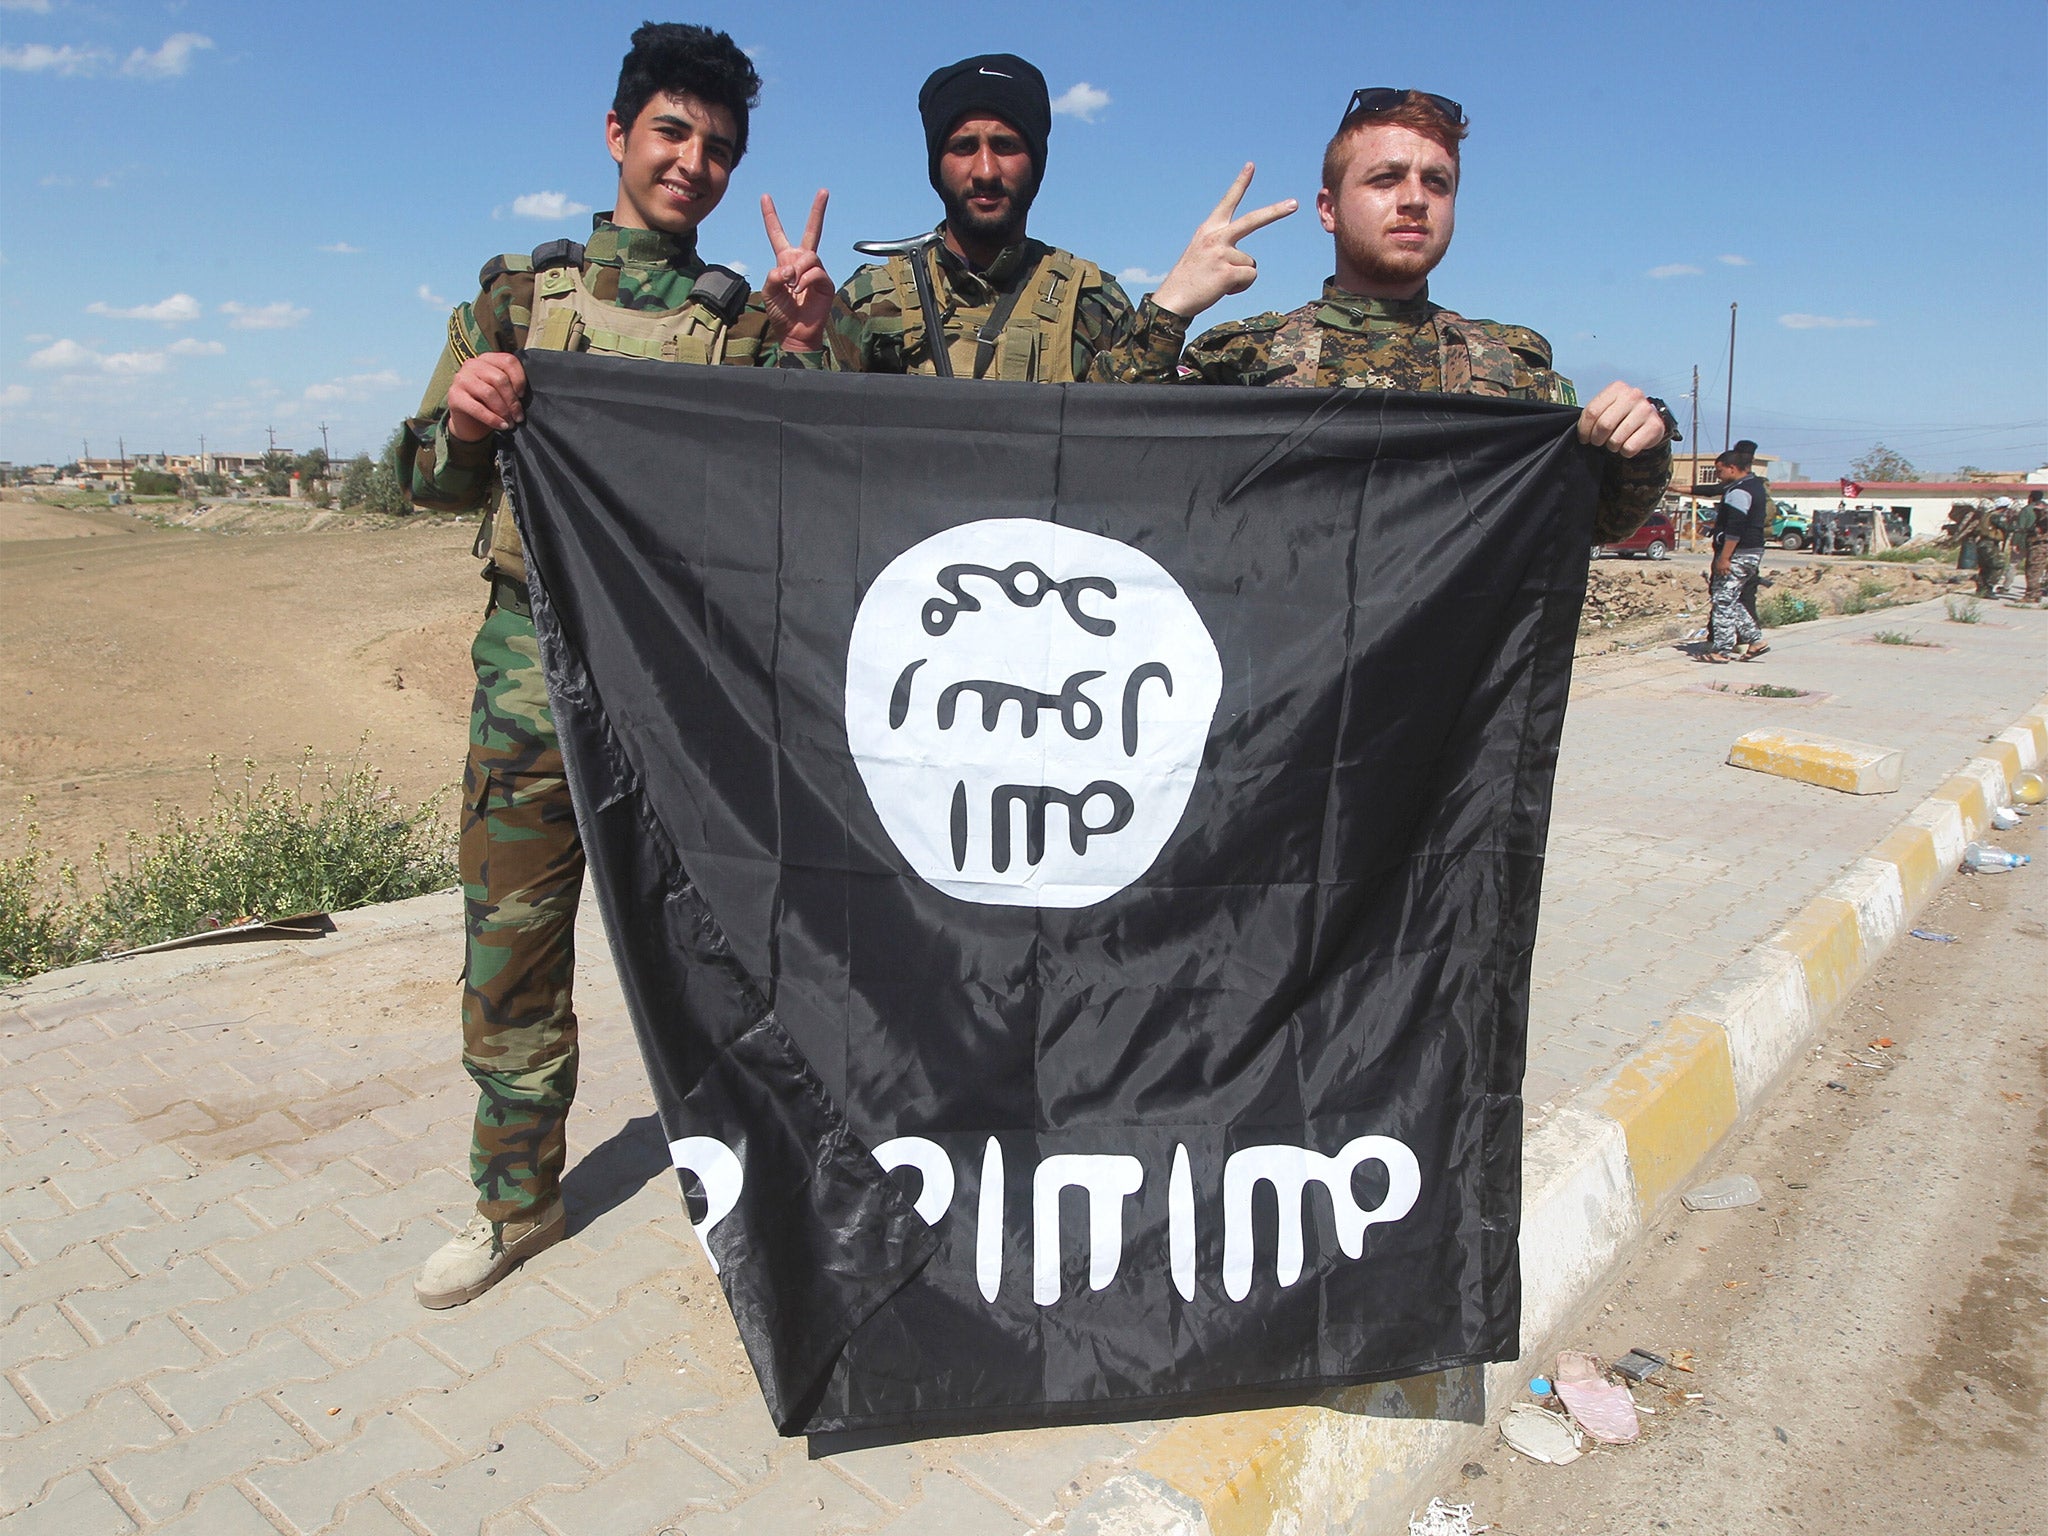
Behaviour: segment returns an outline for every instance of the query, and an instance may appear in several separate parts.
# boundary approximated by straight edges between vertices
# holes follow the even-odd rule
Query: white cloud
[[[220,312],[229,315],[231,328],[257,330],[281,329],[295,326],[309,316],[310,311],[281,301],[259,306],[244,305],[232,300],[219,306]]]
[[[196,33],[182,32],[171,35],[154,51],[136,48],[122,65],[122,74],[156,79],[171,78],[184,75],[188,71],[194,53],[215,47],[211,39]]]
[[[514,216],[539,220],[557,220],[590,212],[590,206],[571,200],[566,194],[552,191],[543,191],[520,195],[512,202],[511,209]]]
[[[735,261],[722,263],[742,277],[751,277],[751,268],[747,263]]]
[[[1753,265],[1752,259],[1738,254],[1722,254],[1716,259],[1723,264],[1738,267],[1747,267]]]
[[[99,356],[70,338],[63,338],[32,354],[28,360],[30,367],[71,371],[97,366]]]
[[[167,323],[186,323],[199,319],[202,312],[200,304],[189,294],[179,293],[157,303],[125,308],[112,307],[99,300],[87,305],[87,313],[110,318],[152,321]]]
[[[1654,279],[1666,279],[1683,276],[1702,275],[1703,269],[1695,265],[1683,263],[1672,263],[1650,268],[1647,275]]]
[[[1875,320],[1851,316],[1829,316],[1800,313],[1791,313],[1779,316],[1779,323],[1784,327],[1797,330],[1851,328],[1868,328],[1878,325]]]
[[[29,359],[30,366],[70,375],[94,372],[122,376],[159,373],[167,366],[167,357],[163,351],[134,351],[103,355],[69,338],[63,338],[32,354]]]
[[[1149,272],[1141,266],[1129,266],[1116,274],[1120,282],[1141,287],[1154,287],[1164,280],[1166,274]]]
[[[62,76],[72,76],[93,73],[110,60],[103,50],[78,48],[68,45],[54,47],[42,44],[29,44],[16,48],[0,47],[0,69],[26,73],[50,73]]]
[[[1093,122],[1096,114],[1111,104],[1112,98],[1108,93],[1084,81],[1075,84],[1051,102],[1052,113],[1073,116],[1084,122]]]
[[[9,384],[0,389],[0,410],[25,405],[32,397],[32,393],[26,386],[19,384]]]
[[[56,174],[47,174],[40,178],[38,185],[44,187],[60,187],[69,186],[74,184],[73,178]]]
[[[109,374],[122,375],[152,374],[163,371],[167,364],[165,353],[158,351],[136,351],[108,355],[99,360],[101,370]]]
[[[325,253],[347,255],[362,254],[364,249],[344,241],[339,241],[329,244],[323,244],[318,249]]]
[[[433,293],[428,284],[422,283],[417,287],[417,295],[423,303],[436,308],[446,308],[450,306],[450,301],[444,297]]]
[[[0,0],[0,10],[22,11],[37,14],[48,14],[51,9],[51,0]]]
[[[315,403],[327,403],[361,399],[399,387],[404,381],[396,371],[387,369],[372,373],[352,375],[306,387],[303,399]]]
[[[168,350],[171,355],[180,356],[206,356],[221,355],[226,352],[225,344],[217,340],[201,340],[190,337],[183,337],[171,343]]]

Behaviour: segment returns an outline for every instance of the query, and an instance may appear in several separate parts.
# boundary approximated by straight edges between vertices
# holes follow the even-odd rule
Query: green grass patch
[[[1873,576],[1865,576],[1858,579],[1855,590],[1841,597],[1837,603],[1838,612],[1853,615],[1891,606],[1893,602],[1893,589],[1890,583]]]
[[[103,844],[85,873],[65,864],[52,873],[28,804],[17,822],[26,851],[0,863],[0,983],[153,943],[245,922],[317,911],[336,911],[418,895],[452,885],[457,877],[451,848],[430,804],[404,808],[382,786],[375,770],[359,765],[342,774],[330,766],[314,783],[310,750],[293,783],[273,774],[259,782],[249,761],[240,787],[230,787],[213,761],[215,781],[209,809],[196,819],[161,807],[152,834],[129,833],[125,868],[117,869]]]
[[[1979,600],[1973,596],[1966,597],[1950,596],[1945,599],[1946,617],[1954,623],[1975,624],[1982,622],[1982,609]]]
[[[1744,696],[1750,697],[1778,699],[1804,697],[1806,691],[1797,688],[1767,683],[1758,683],[1742,690]]]
[[[1908,544],[1869,554],[1866,559],[1887,563],[1908,564],[1945,560],[1950,557],[1941,549],[1926,545]]]
[[[1817,620],[1822,614],[1820,603],[1799,597],[1787,592],[1773,592],[1762,599],[1758,606],[1758,620],[1764,627],[1773,628]]]
[[[1919,640],[1902,631],[1892,630],[1881,630],[1874,633],[1873,638],[1877,643],[1896,646],[1923,647],[1931,646],[1931,642]]]

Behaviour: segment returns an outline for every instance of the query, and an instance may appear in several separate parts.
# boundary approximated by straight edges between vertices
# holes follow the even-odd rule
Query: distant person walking
[[[2011,498],[1999,497],[1988,507],[1980,504],[1972,508],[1959,527],[1960,543],[1958,569],[1975,569],[1977,596],[1993,599],[2006,569],[2006,541],[2010,526]]]
[[[2024,560],[2025,578],[2025,600],[2035,606],[2048,606],[2048,500],[2044,500],[2044,492],[2038,489],[2030,492],[2028,498],[2013,516],[2013,534]]]
[[[1773,506],[1768,482],[1754,474],[1754,461],[1758,446],[1755,441],[1744,439],[1736,442],[1731,451],[1738,455],[1738,466],[1748,478],[1755,481],[1753,489],[1758,499],[1757,504],[1762,510],[1766,548]],[[1758,570],[1744,579],[1740,597],[1741,603],[1753,621],[1760,623],[1757,604],[1758,594],[1762,582],[1760,549]]]
[[[1768,652],[1759,621],[1741,604],[1743,583],[1759,573],[1767,523],[1767,499],[1760,491],[1762,483],[1744,470],[1742,454],[1731,448],[1716,457],[1716,473],[1723,487],[1713,529],[1713,555],[1709,576],[1712,609],[1709,642],[1699,659],[1719,665],[1735,658],[1741,645],[1740,660],[1755,660]]]

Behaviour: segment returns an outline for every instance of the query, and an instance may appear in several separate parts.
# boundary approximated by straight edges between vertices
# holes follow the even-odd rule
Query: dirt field
[[[58,507],[0,493],[0,680],[11,706],[0,721],[0,856],[22,848],[21,797],[33,794],[44,846],[58,857],[83,861],[101,841],[118,848],[127,831],[150,829],[156,802],[202,810],[213,786],[209,754],[235,779],[252,758],[258,774],[296,771],[307,746],[319,762],[369,762],[408,803],[436,796],[452,817],[471,688],[467,646],[483,607],[468,518],[373,518],[277,503],[220,503],[194,511],[176,501],[119,510]],[[1604,559],[1594,563],[1580,650],[1582,658],[1670,642],[1706,621],[1703,561],[1681,556],[1665,562]],[[1865,578],[1903,587],[1902,601],[1946,590],[1954,575],[1942,569],[1847,562],[1778,566],[1778,589],[1818,597],[1830,612]]]
[[[30,793],[45,846],[61,858],[84,859],[97,844],[152,825],[155,801],[203,810],[212,787],[210,753],[237,779],[243,758],[254,758],[258,772],[295,771],[307,746],[319,762],[369,762],[409,802],[436,796],[452,815],[471,690],[466,648],[483,606],[468,521],[444,519],[365,529],[357,519],[293,508],[227,507],[207,516],[220,532],[161,527],[122,511],[72,510],[0,499],[0,684],[8,701],[0,733],[0,854],[20,851],[24,829],[14,814]]]

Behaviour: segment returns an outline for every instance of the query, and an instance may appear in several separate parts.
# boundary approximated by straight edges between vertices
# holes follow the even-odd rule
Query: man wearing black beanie
[[[1130,328],[1134,310],[1118,284],[1094,264],[1026,236],[1027,217],[1044,173],[1053,109],[1040,70],[1015,55],[989,53],[935,70],[919,92],[931,184],[940,196],[946,216],[931,236],[904,243],[887,261],[859,268],[841,289],[829,331],[835,364],[844,370],[1055,382],[1086,380],[1097,355],[1118,342]],[[921,263],[944,346],[934,348],[914,263]]]

